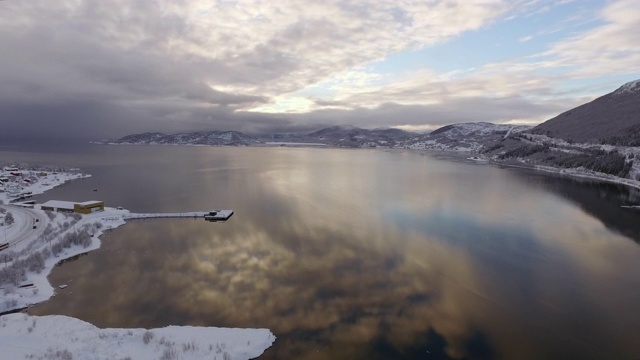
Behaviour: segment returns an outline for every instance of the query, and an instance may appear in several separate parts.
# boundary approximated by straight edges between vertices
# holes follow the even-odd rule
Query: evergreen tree
[[[7,212],[4,219],[5,224],[10,225],[14,223],[14,218],[12,213],[11,212]]]

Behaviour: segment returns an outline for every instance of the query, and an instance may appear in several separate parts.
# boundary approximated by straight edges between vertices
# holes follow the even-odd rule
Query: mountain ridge
[[[601,96],[587,103],[566,111],[540,124],[532,129],[532,133],[558,138],[572,142],[584,142],[617,145],[623,145],[626,138],[625,134],[630,131],[640,133],[640,84],[640,80],[635,80],[627,83],[610,93]]]
[[[478,160],[522,166],[562,169],[575,169],[581,173],[588,172],[629,179],[640,182],[640,80],[634,80],[623,85],[614,91],[558,115],[534,127],[523,125],[497,124],[485,122],[458,123],[443,126],[427,134],[415,133],[393,128],[365,129],[350,125],[332,126],[307,133],[250,135],[235,131],[205,131],[188,133],[166,134],[155,132],[128,135],[117,140],[106,140],[100,143],[107,144],[163,145],[259,146],[273,145],[284,146],[325,145],[329,147],[354,148],[385,148],[463,152],[476,155],[471,158]]]

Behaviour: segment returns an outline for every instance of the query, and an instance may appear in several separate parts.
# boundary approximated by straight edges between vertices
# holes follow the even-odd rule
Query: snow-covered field
[[[53,172],[3,169],[0,174],[4,191],[0,193],[0,295],[0,313],[22,309],[55,296],[55,290],[48,281],[47,277],[55,265],[64,260],[99,248],[101,243],[99,238],[104,232],[125,224],[125,217],[136,218],[135,214],[130,214],[128,210],[105,207],[105,211],[95,212],[90,214],[64,213],[40,210],[38,204],[32,209],[10,203],[10,200],[43,192],[68,181],[88,176],[75,172]],[[0,352],[2,358],[13,359],[21,358],[34,359],[202,359],[250,359],[258,356],[273,343],[275,337],[268,329],[234,329],[179,327],[171,327],[149,331],[142,329],[100,329],[79,320],[62,316],[31,317],[23,314],[0,315]],[[143,217],[154,214],[139,214]]]
[[[265,349],[271,346],[275,338],[268,329],[231,329],[207,327],[173,326],[156,329],[100,329],[86,322],[66,316],[50,316],[40,317],[23,314],[13,314],[0,317],[0,358],[5,359],[43,359],[54,360],[91,359],[117,360],[124,359],[179,359],[183,360],[196,359],[238,360],[255,358],[262,354]]]

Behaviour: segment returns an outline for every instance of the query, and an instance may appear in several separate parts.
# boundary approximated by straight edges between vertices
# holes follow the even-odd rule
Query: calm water
[[[640,355],[640,245],[640,212],[619,207],[636,200],[637,194],[617,186],[544,176],[538,173],[439,159],[419,153],[325,149],[138,147],[83,146],[82,151],[54,149],[25,152],[10,148],[0,152],[0,159],[78,166],[95,176],[53,190],[37,199],[105,200],[108,206],[123,206],[135,211],[185,211],[232,207],[237,213],[225,224],[193,220],[136,220],[104,236],[102,249],[56,268],[50,277],[53,285],[70,284],[52,300],[29,310],[33,314],[67,314],[103,327],[163,327],[171,324],[236,327],[267,327],[279,338],[260,359],[638,359]]]

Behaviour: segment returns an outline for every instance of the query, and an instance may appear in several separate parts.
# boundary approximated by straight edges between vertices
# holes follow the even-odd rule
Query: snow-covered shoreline
[[[36,271],[27,271],[26,279],[19,281],[18,287],[13,287],[9,284],[0,285],[1,294],[0,313],[8,312],[19,309],[23,309],[30,306],[47,300],[56,294],[47,277],[57,264],[68,259],[100,248],[101,244],[100,238],[105,231],[114,229],[126,223],[121,216],[129,211],[125,210],[118,210],[106,207],[104,212],[82,215],[79,220],[74,216],[53,213],[49,221],[38,222],[38,226],[51,229],[47,234],[43,234],[38,238],[32,238],[10,246],[4,255],[12,255],[13,260],[5,263],[5,270],[16,262],[27,259],[34,253],[49,253],[49,257],[44,259],[44,264]],[[67,247],[63,245],[58,253],[54,248],[66,235],[77,233],[85,229],[90,232],[91,237],[87,244],[71,244]],[[16,214],[16,223],[23,222],[29,222],[32,220],[18,211],[23,210],[12,205],[2,205],[3,208]],[[49,219],[44,210],[30,209],[29,213],[42,214],[41,218]],[[51,240],[47,235],[56,237]]]
[[[234,329],[207,327],[172,326],[156,329],[100,329],[86,322],[71,317],[54,315],[41,317],[22,314],[0,316],[0,351],[3,359],[110,359],[179,359],[183,360],[198,359],[238,360],[257,358],[274,342],[275,338],[268,329]]]
[[[31,195],[40,194],[70,181],[91,176],[73,169],[73,172],[63,171],[48,171],[37,169],[28,170],[6,167],[0,170],[0,178],[6,178],[3,183],[5,191],[0,192],[0,214],[2,218],[0,222],[0,243],[6,246],[0,253],[0,260],[4,266],[0,271],[0,314],[24,308],[47,300],[56,293],[47,278],[52,269],[61,261],[99,248],[101,244],[99,237],[107,230],[117,228],[125,223],[120,216],[128,211],[108,208],[104,211],[85,215],[47,212],[34,208],[29,208],[11,203],[22,197],[25,202]],[[64,237],[80,231],[85,231],[92,236],[82,244],[57,247]],[[11,224],[5,222],[5,215],[11,213],[13,220]],[[21,267],[27,267],[21,271],[10,271]],[[14,281],[10,282],[3,281],[8,277]]]
[[[131,215],[127,209],[105,207],[103,211],[86,214],[52,212],[13,204],[6,204],[11,199],[28,198],[34,194],[39,194],[69,181],[90,176],[75,172],[52,172],[5,168],[0,170],[0,177],[11,178],[3,183],[3,190],[0,194],[0,239],[0,260],[4,267],[0,269],[0,314],[5,313],[0,318],[0,353],[9,358],[38,358],[65,359],[69,358],[140,359],[198,359],[202,358],[227,359],[248,359],[260,356],[275,340],[275,336],[267,329],[235,329],[183,327],[170,326],[166,328],[147,331],[143,329],[101,329],[77,319],[63,316],[34,317],[23,314],[9,314],[47,300],[56,294],[47,277],[57,264],[73,257],[98,249],[101,245],[100,237],[107,231],[125,225],[125,215]],[[145,334],[155,334],[155,340],[143,341]],[[7,213],[11,213],[11,221],[5,221]]]
[[[566,169],[540,165],[534,165],[533,169],[540,171],[562,175],[572,177],[581,178],[612,183],[632,187],[640,190],[640,181],[624,178],[588,170],[583,168],[572,168]]]
[[[522,169],[539,171],[564,176],[605,182],[632,187],[640,190],[640,181],[619,177],[612,175],[597,172],[582,168],[562,168],[543,165],[531,164],[524,163],[520,164],[508,162],[490,160],[488,161],[476,161],[476,163],[497,165],[499,166]]]
[[[258,147],[273,146],[298,146],[334,149],[366,149],[375,148],[387,150],[425,152],[436,154],[446,154],[462,156],[477,163],[486,163],[508,167],[516,167],[534,169],[559,175],[615,183],[640,189],[640,147],[620,146],[589,142],[581,143],[531,132],[532,126],[505,124],[495,124],[484,122],[472,122],[447,125],[428,134],[414,134],[397,143],[379,142],[359,142],[355,144],[349,141],[353,128],[343,128],[338,137],[331,137],[332,141],[322,137],[310,142],[294,141],[284,136],[284,141],[258,141],[241,145]],[[572,163],[565,155],[569,154],[588,157],[599,150],[608,153],[616,152],[625,156],[627,165],[632,165],[626,177],[619,177],[582,168],[574,168],[568,167],[582,165],[585,161]],[[185,137],[181,134],[172,142],[165,137],[174,136],[156,133],[131,134],[119,140],[96,142],[95,144],[149,146],[161,145],[182,146],[195,146],[190,141],[194,139],[203,140],[203,136]],[[554,162],[533,157],[527,158],[512,156],[507,160],[500,156],[509,150],[524,146],[538,146],[550,151],[548,157],[555,158],[560,156],[563,161]],[[200,144],[196,146],[235,146],[231,144],[222,145],[211,141],[205,145]],[[334,128],[319,130],[320,133],[338,131]],[[617,91],[625,92],[626,84]],[[614,175],[619,171],[610,170]],[[353,146],[343,147],[345,143]],[[592,169],[600,170],[592,165]]]
[[[492,165],[505,167],[539,171],[562,176],[606,182],[626,186],[640,190],[640,181],[597,172],[583,168],[563,168],[544,165],[534,164],[524,162],[506,161],[501,161],[491,158],[485,157],[481,155],[475,155],[476,159],[469,156],[472,152],[468,151],[444,150],[436,149],[423,149],[419,150],[409,149],[408,150],[412,152],[417,151],[423,153],[433,155],[440,155],[463,161],[472,162],[481,165]],[[398,149],[400,151],[406,151],[408,149]],[[387,151],[391,150],[395,149],[387,149]]]

